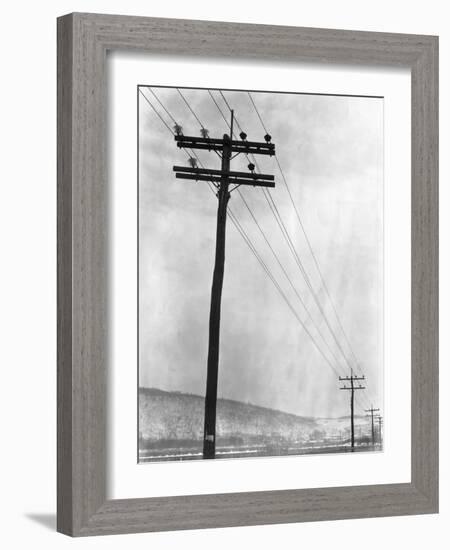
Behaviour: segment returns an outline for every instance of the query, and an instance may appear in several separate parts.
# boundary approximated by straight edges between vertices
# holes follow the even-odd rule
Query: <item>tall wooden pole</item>
[[[220,331],[221,303],[224,273],[227,208],[230,195],[229,190],[229,182],[230,162],[232,151],[231,142],[233,134],[233,111],[231,111],[231,136],[224,135],[223,139],[222,160],[221,171],[222,175],[217,194],[218,200],[215,259],[211,295],[209,330],[209,343],[207,367],[207,374],[205,404],[203,455],[205,459],[215,459],[217,390],[218,378]]]
[[[231,192],[242,185],[256,187],[275,187],[274,176],[269,174],[255,173],[253,163],[248,164],[249,172],[237,171],[230,171],[231,158],[239,154],[275,156],[275,146],[271,141],[271,136],[267,134],[264,138],[264,142],[247,141],[247,136],[242,130],[239,135],[241,141],[235,140],[233,135],[234,113],[231,109],[230,135],[225,134],[222,139],[212,138],[208,135],[198,136],[185,136],[178,126],[174,138],[178,147],[189,149],[195,156],[194,161],[199,159],[194,152],[195,149],[214,151],[221,155],[221,170],[211,169],[197,166],[197,162],[192,162],[190,167],[174,165],[173,169],[176,174],[176,178],[200,181],[207,181],[217,189],[218,207],[217,213],[215,258],[211,294],[208,353],[204,421],[203,458],[211,459],[215,458],[216,440],[216,417],[220,332],[221,302],[224,275],[227,208]]]

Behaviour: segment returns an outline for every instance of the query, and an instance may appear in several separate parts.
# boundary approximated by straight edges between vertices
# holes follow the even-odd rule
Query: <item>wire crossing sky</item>
[[[269,132],[277,146],[277,158],[258,159],[257,171],[276,174],[275,190],[237,189],[230,199],[223,301],[219,385],[220,396],[309,416],[336,416],[348,414],[348,401],[339,393],[337,375],[348,375],[351,368],[367,375],[367,390],[358,395],[365,404],[381,402],[383,373],[382,314],[382,99],[365,98],[141,87],[139,116],[140,268],[140,386],[204,394],[205,383],[209,306],[217,202],[212,184],[175,181],[172,171],[173,164],[186,164],[186,153],[177,148],[172,136],[179,125],[185,135],[199,135],[206,130],[210,137],[220,137],[229,130],[227,115],[234,108],[236,129],[247,134],[249,140],[260,140]],[[216,168],[220,160],[209,151],[194,154],[200,167]],[[234,170],[246,170],[250,159],[242,154],[232,161]],[[364,413],[362,403],[356,413]]]

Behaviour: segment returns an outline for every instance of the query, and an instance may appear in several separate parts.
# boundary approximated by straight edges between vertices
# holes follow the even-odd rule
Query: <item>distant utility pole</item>
[[[190,167],[173,166],[177,178],[212,182],[217,188],[218,207],[217,214],[215,261],[212,284],[209,329],[209,345],[208,354],[204,425],[203,458],[208,459],[215,458],[216,423],[217,390],[219,355],[221,301],[224,273],[227,207],[231,192],[241,185],[247,185],[265,187],[275,187],[274,176],[255,173],[255,164],[248,164],[249,172],[236,172],[230,171],[231,159],[241,153],[248,155],[254,154],[274,156],[275,152],[275,147],[269,134],[264,135],[265,142],[253,142],[247,141],[247,136],[244,132],[240,132],[241,141],[233,139],[234,113],[231,109],[230,135],[224,134],[222,139],[209,138],[207,130],[202,128],[202,137],[184,136],[179,126],[175,127],[176,132],[175,139],[179,148],[194,149],[214,151],[221,156],[221,170],[206,169],[197,167],[197,158],[190,158]],[[229,185],[235,186],[230,190]]]
[[[360,385],[355,385],[354,382],[359,382],[365,380],[365,376],[359,377],[353,374],[353,370],[351,370],[351,376],[339,377],[339,380],[344,382],[344,386],[339,389],[342,390],[349,390],[351,393],[350,406],[351,404],[351,450],[354,451],[354,402],[354,392],[357,390],[361,390],[366,388]],[[345,382],[350,382],[350,386],[346,386]]]
[[[378,422],[379,434],[379,442],[381,446],[382,440],[382,429],[381,427],[383,423],[383,417],[380,415],[376,415],[376,418]]]
[[[371,408],[364,411],[367,413],[371,413],[365,416],[371,416],[371,426],[372,440],[372,444],[375,445],[375,436],[374,417],[374,413],[379,411],[381,409],[377,408],[373,408],[373,405],[371,405]]]

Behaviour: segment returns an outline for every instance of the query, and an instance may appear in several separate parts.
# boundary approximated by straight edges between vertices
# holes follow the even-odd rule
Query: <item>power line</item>
[[[205,127],[196,114],[192,108],[190,104],[182,93],[179,88],[176,88],[179,94],[188,108],[199,124],[202,130],[203,129],[204,131]]]
[[[361,370],[355,354],[351,345],[336,308],[320,268],[319,263],[315,254],[303,223],[299,212],[294,200],[289,186],[283,170],[282,169],[279,159],[275,157],[284,184],[288,193],[290,200],[295,212],[301,229],[312,257],[323,287],[329,300],[338,323],[356,366],[360,370]],[[253,106],[263,128],[267,134],[267,129],[263,121],[262,117],[250,92],[247,92]]]
[[[208,138],[209,133],[192,107],[189,102],[183,94],[179,88],[176,88],[179,94],[188,108],[189,110],[201,127],[201,131],[204,138]],[[214,148],[212,149],[219,158],[221,158],[221,153]]]
[[[362,370],[356,357],[352,347],[343,326],[323,276],[317,259],[299,214],[288,185],[285,176],[278,159],[276,158],[277,163],[284,183],[287,190],[301,228],[311,254],[322,284],[328,298],[338,324],[346,342],[357,370],[362,374]],[[369,399],[364,393],[364,398],[367,404],[369,403]],[[350,366],[347,356],[345,355],[346,362]],[[370,389],[369,392],[371,394]]]
[[[268,133],[268,131],[258,110],[251,94],[249,93],[251,92],[247,92],[248,95],[258,116],[262,126],[267,135]]]
[[[154,106],[142,91],[139,87],[139,91],[140,93],[159,118],[172,135],[175,133],[173,131],[163,118]]]
[[[230,128],[229,122],[227,120],[223,112],[218,104],[211,91],[212,90],[207,90],[212,100],[217,108],[223,119],[224,120],[227,127]]]
[[[257,171],[260,172],[257,162],[254,155],[249,155],[247,154],[245,155],[249,163],[253,162],[257,168]],[[217,108],[222,116],[226,123],[226,119],[220,107],[213,96],[210,90],[208,90],[209,94],[213,100]],[[219,90],[219,92],[225,104],[230,111],[231,113],[231,107],[225,96],[222,91],[223,90]],[[243,132],[242,127],[239,123],[236,117],[235,116],[235,121],[241,133]],[[250,160],[250,156],[252,157],[252,160]]]
[[[159,104],[163,109],[176,126],[178,126],[178,124],[176,120],[164,105],[154,91],[150,86],[145,87],[150,91],[155,98]]]
[[[219,90],[219,92],[223,99],[226,105],[230,111],[231,112],[232,110],[222,91],[223,90]],[[241,131],[242,131],[242,128],[241,128],[239,123],[236,117],[235,119],[236,125],[238,126]],[[233,132],[230,137],[233,139]]]
[[[258,252],[236,215],[232,210],[230,206],[228,206],[228,211],[230,215],[230,218],[238,231],[260,264],[266,274],[272,282],[289,308],[310,338],[317,349],[336,375],[339,375],[329,360],[325,355],[311,334],[307,329],[304,323],[298,315],[295,309],[281,288],[276,278]],[[211,192],[215,193],[210,185]],[[303,305],[303,302],[300,297]]]
[[[351,355],[353,361],[357,369],[362,373],[362,370],[352,347],[334,303],[316,257],[299,212],[294,200],[286,178],[278,157],[275,157],[283,182],[288,193],[290,201],[294,209],[298,221],[320,279],[323,288],[328,298],[335,317]],[[265,132],[268,133],[267,128],[252,96],[250,92],[247,92],[249,98]],[[350,366],[347,356],[343,353],[346,361]]]
[[[264,270],[288,306],[291,311],[305,331],[313,343],[316,348],[336,375],[339,375],[335,368],[323,352],[313,336],[308,329],[284,293],[276,279],[272,274],[264,261],[256,250],[249,237],[245,237],[241,232],[241,234],[249,247],[257,258]],[[238,221],[236,226],[239,231],[245,232],[240,223]]]
[[[343,335],[357,369],[361,371],[361,368],[351,345],[336,308],[324,278],[309,238],[305,229],[298,210],[293,199],[292,195],[285,176],[278,159],[276,157],[276,161],[291,202],[294,208],[294,210],[309,250],[313,259],[314,264],[318,273],[323,288],[327,296],[341,331]]]
[[[145,95],[141,90],[139,90],[141,94],[144,98],[148,104],[153,110],[168,130],[172,136],[176,135],[175,131],[172,129],[170,127],[148,98]],[[186,148],[182,148],[189,160],[193,157],[201,164],[199,156],[191,149],[188,149],[191,151],[191,155],[187,152]],[[179,126],[172,115],[158,98],[154,94],[159,103],[164,110],[168,115],[174,122],[176,126]],[[212,182],[210,182],[215,188],[217,186]],[[150,89],[149,87],[146,88]]]
[[[333,339],[347,364],[351,369],[351,366],[342,347],[339,342],[333,329],[330,324],[326,314],[321,305],[302,262],[292,240],[281,215],[270,191],[264,189],[263,192],[266,200],[273,214],[281,232],[306,284],[311,293],[316,304],[324,320]]]
[[[269,248],[290,285],[303,307],[309,319],[319,335],[322,341],[328,350],[334,361],[338,364],[337,358],[335,356],[329,345],[326,341],[319,328],[312,317],[311,314],[289,275],[280,260],[262,228],[240,190],[237,191],[244,203],[258,229]]]
[[[269,190],[263,188],[261,189],[272,212],[291,253],[307,285],[322,316],[335,343],[349,368],[353,368],[352,367],[338,339],[318,298],[305,268],[292,241],[292,240],[281,215]],[[224,94],[220,89],[219,92],[229,110],[231,110],[231,107]],[[237,117],[235,117],[236,124],[242,132],[242,127],[238,121]],[[255,164],[257,165],[257,161],[255,160]]]

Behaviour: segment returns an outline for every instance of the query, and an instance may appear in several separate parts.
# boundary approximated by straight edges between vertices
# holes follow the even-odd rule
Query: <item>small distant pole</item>
[[[371,413],[365,416],[371,416],[371,425],[372,441],[373,447],[375,444],[375,435],[374,418],[374,414],[375,412],[379,412],[381,410],[378,408],[373,408],[373,405],[371,405],[371,408],[364,411],[367,413]]]
[[[366,388],[360,385],[360,381],[366,380],[364,376],[359,377],[353,374],[353,370],[351,370],[351,375],[344,377],[339,376],[339,380],[344,382],[343,386],[338,389],[343,390],[349,390],[351,393],[350,403],[351,413],[351,449],[353,453],[355,445],[354,422],[354,392],[357,390],[361,390]],[[346,386],[345,382],[350,382],[350,386]],[[355,382],[359,382],[359,385],[355,385]]]
[[[381,427],[383,423],[383,417],[380,415],[376,415],[376,418],[378,422],[379,434],[379,440],[380,446],[382,443],[382,429]]]

